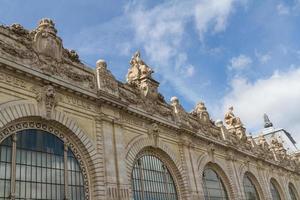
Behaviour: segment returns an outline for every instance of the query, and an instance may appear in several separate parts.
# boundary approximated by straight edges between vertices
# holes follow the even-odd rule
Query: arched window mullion
[[[15,132],[11,137],[12,138],[11,157],[11,184],[10,188],[11,186],[11,190],[10,199],[13,200],[14,200],[16,195],[15,192],[16,194],[16,143],[17,139],[16,134]]]
[[[167,177],[167,171],[165,170],[167,170],[164,164],[162,165],[163,171],[163,177],[164,181],[165,191],[166,191],[168,200],[170,199],[170,192],[168,188],[168,183],[166,175]]]
[[[246,198],[246,200],[254,200],[252,199],[258,200],[260,199],[258,194],[257,189],[253,183],[253,182],[249,176],[250,175],[246,173],[244,176],[243,183],[244,190],[244,194]]]
[[[67,144],[65,142],[64,144],[64,200],[68,200],[70,197],[69,191],[68,176],[68,149],[69,149]]]
[[[221,177],[211,168],[209,167],[204,170],[202,178],[203,183],[203,187],[205,194],[204,193],[205,200],[216,199],[228,200],[228,197],[226,189],[223,183]]]
[[[274,182],[274,180],[271,180],[270,184],[270,188],[272,197],[273,200],[281,200],[281,197],[278,190],[277,186]]]
[[[291,184],[293,183],[289,183],[288,187],[290,196],[291,198],[291,200],[298,200],[296,193],[296,192],[293,185]]]
[[[143,161],[140,159],[139,158],[138,165],[139,173],[140,177],[141,187],[141,194],[143,200],[145,196],[144,191],[144,176],[142,168],[143,164]]]
[[[163,162],[156,157],[157,156],[149,155],[145,155],[138,158],[133,168],[132,175],[133,196],[135,200],[150,199],[157,199],[174,200],[178,200],[175,184],[169,171],[166,166],[162,168]],[[139,174],[140,178],[136,177],[135,170],[139,169]],[[141,187],[142,192],[139,191]],[[170,185],[172,182],[172,186]],[[142,193],[142,195],[138,194]]]
[[[73,153],[66,143],[56,136],[48,132],[36,129],[26,129],[13,134],[0,143],[0,161],[1,169],[0,174],[6,175],[2,178],[0,175],[1,186],[0,191],[0,198],[13,200],[30,199],[62,199],[66,200],[73,199],[80,200],[85,199],[85,190],[82,172],[78,161]],[[72,182],[69,182],[70,175],[73,175]],[[71,197],[70,190],[73,192]]]

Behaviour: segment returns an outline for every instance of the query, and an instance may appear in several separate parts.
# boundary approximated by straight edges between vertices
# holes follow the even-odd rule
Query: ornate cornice
[[[202,140],[215,145],[224,147],[259,160],[279,166],[292,171],[297,171],[288,166],[293,162],[286,162],[289,157],[282,154],[276,156],[277,162],[267,153],[268,151],[255,144],[252,138],[247,136],[245,130],[239,118],[234,116],[232,112],[228,112],[225,117],[226,127],[221,123],[214,123],[210,118],[209,114],[203,102],[198,103],[195,108],[191,113],[186,112],[180,103],[178,98],[173,97],[170,104],[166,103],[163,96],[158,91],[159,83],[152,78],[153,70],[142,60],[139,52],[135,53],[130,62],[130,68],[127,78],[127,83],[122,83],[116,80],[112,74],[107,68],[107,63],[103,60],[98,61],[96,70],[90,68],[81,63],[79,57],[75,51],[70,51],[64,48],[62,41],[57,35],[54,22],[49,19],[42,19],[37,28],[31,31],[25,29],[20,25],[16,24],[9,26],[0,26],[0,69],[6,69],[12,71],[17,74],[27,77],[44,85],[49,85],[54,89],[62,90],[90,100],[95,102],[95,105],[105,104],[116,108],[125,113],[139,117],[151,123],[156,123],[158,126],[165,127],[175,132],[179,135],[184,134],[193,139],[196,138],[195,142]],[[46,118],[51,118],[51,114],[56,104],[56,98],[48,97],[41,93],[40,102],[45,111]],[[122,125],[126,125],[126,119],[122,118]],[[284,159],[279,160],[283,155]]]

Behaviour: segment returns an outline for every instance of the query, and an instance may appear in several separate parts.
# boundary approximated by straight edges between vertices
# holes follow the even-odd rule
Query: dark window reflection
[[[10,189],[11,169],[11,155],[12,157],[11,146],[12,146],[11,137],[9,137],[3,141],[0,146],[0,199],[8,199],[8,198],[10,194]]]
[[[256,189],[255,186],[250,179],[247,174],[244,177],[243,183],[244,187],[245,197],[246,195],[246,200],[259,200],[259,197]]]
[[[279,192],[273,181],[271,181],[270,186],[271,193],[272,195],[272,199],[275,200],[281,200],[279,193]]]
[[[289,192],[291,199],[292,200],[298,200],[296,196],[296,193],[293,185],[290,183],[289,186]]]
[[[15,179],[16,191],[16,199],[28,199],[35,200],[39,199],[50,200],[63,200],[65,197],[65,193],[64,188],[65,186],[64,173],[68,169],[69,199],[76,200],[84,200],[84,187],[82,174],[78,162],[70,150],[64,155],[64,143],[57,137],[49,133],[38,130],[25,130],[17,133],[16,136],[16,175]],[[12,140],[11,136],[2,142],[0,146],[0,199],[8,199],[11,192],[10,190],[11,178]],[[67,169],[64,169],[64,157],[65,155],[67,160]]]
[[[218,175],[213,169],[208,168],[204,170],[203,175],[203,184],[205,200],[227,200],[229,199],[223,183],[221,179]]]
[[[69,185],[70,199],[75,200],[79,200],[84,199],[84,193],[83,178],[78,161],[76,159],[73,153],[69,150],[68,153],[68,181]]]
[[[134,166],[132,173],[132,180],[133,194],[134,200],[177,200],[177,195],[175,185],[172,177],[170,173],[166,167],[159,159],[154,156],[150,155],[146,155],[138,159]]]

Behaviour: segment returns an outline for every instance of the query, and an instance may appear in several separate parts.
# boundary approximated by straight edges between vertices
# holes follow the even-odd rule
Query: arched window
[[[80,169],[79,164],[72,152],[60,139],[53,135],[43,131],[30,129],[21,131],[16,134],[5,139],[0,146],[0,199],[6,199],[15,194],[15,199],[33,199],[62,200],[67,197],[69,199],[80,200],[84,200],[84,193],[83,176]]]
[[[289,186],[289,192],[291,199],[292,200],[299,200],[297,198],[295,189],[292,183],[290,183]]]
[[[244,190],[246,198],[246,200],[259,200],[259,196],[258,194],[255,186],[249,177],[249,175],[247,174],[245,174],[243,182]]]
[[[272,197],[273,200],[281,200],[280,194],[279,193],[278,188],[277,188],[274,180],[271,180],[270,184],[270,188]]]
[[[151,155],[146,155],[139,158],[136,162],[133,169],[132,174],[132,178],[133,196],[134,200],[150,200],[154,199],[169,200],[176,200],[178,199],[176,190],[174,182],[172,177],[169,171],[162,161],[156,157]]]
[[[210,168],[206,168],[203,173],[203,184],[205,200],[217,199],[220,200],[227,200],[229,199],[223,183],[221,179],[217,173],[212,169]]]

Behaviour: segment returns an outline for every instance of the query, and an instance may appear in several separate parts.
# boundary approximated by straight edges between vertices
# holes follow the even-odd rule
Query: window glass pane
[[[163,199],[174,200],[178,200],[174,182],[171,175],[169,171],[166,167],[157,157],[151,155],[147,155],[138,159],[134,166],[132,173],[132,180],[133,196],[135,200],[152,199],[165,200]]]
[[[259,197],[256,189],[255,186],[250,179],[247,174],[244,176],[244,180],[243,182],[244,186],[244,190],[246,198],[246,200],[259,200]]]
[[[203,175],[203,184],[205,200],[217,199],[220,200],[229,200],[228,196],[223,183],[221,179],[214,170],[208,168],[204,170]]]
[[[289,192],[291,199],[292,200],[298,200],[296,196],[296,193],[293,185],[290,183],[289,186]]]
[[[84,191],[84,187],[83,183],[84,182],[79,180],[83,180],[83,176],[81,172],[80,166],[77,160],[71,150],[69,148],[68,153],[68,180],[70,195],[70,199],[79,200],[83,200],[84,198],[84,192],[82,195],[78,195],[78,191]],[[58,163],[57,166],[60,166],[61,160],[57,160]],[[62,181],[64,180],[59,180]]]
[[[11,167],[11,156],[12,146],[11,137],[8,137],[1,143],[0,148],[0,198],[4,199],[8,199],[8,198],[10,194],[10,187]]]
[[[36,130],[24,130],[16,133],[16,199],[21,200],[28,199],[35,200],[39,199],[56,200],[62,200],[65,198],[64,183],[64,144],[59,138],[47,132]],[[0,144],[0,199],[9,199],[10,191],[11,167],[12,145],[12,140],[10,136]],[[80,200],[85,199],[85,193],[83,177],[80,166],[73,153],[69,150],[67,153],[67,168],[69,176],[69,187],[70,195],[69,199]]]
[[[277,188],[273,182],[274,181],[271,181],[270,186],[271,193],[272,195],[272,199],[275,200],[281,200],[279,193]]]
[[[16,199],[25,199],[25,198],[34,200],[39,199],[62,199],[64,198],[57,197],[56,194],[61,192],[61,187],[65,183],[56,181],[56,170],[57,169],[53,168],[52,162],[56,158],[60,158],[63,162],[64,150],[64,144],[60,139],[53,135],[49,133],[37,130],[25,130],[17,133],[17,144],[16,148],[17,152],[17,163],[16,167],[17,171],[16,178],[16,184],[17,188]],[[62,171],[61,175],[63,176],[63,168],[58,168]],[[59,191],[56,191],[58,187]]]

